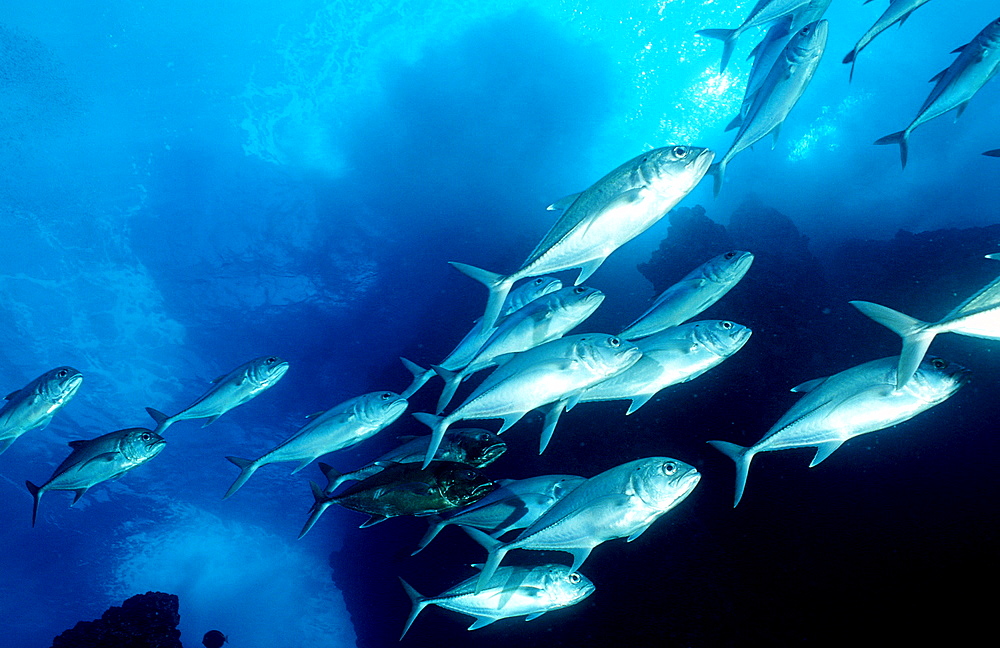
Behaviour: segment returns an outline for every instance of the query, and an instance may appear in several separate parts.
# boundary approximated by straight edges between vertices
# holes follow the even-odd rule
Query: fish
[[[53,490],[70,490],[76,493],[72,504],[76,504],[88,489],[101,482],[119,477],[125,473],[147,462],[161,452],[165,446],[165,440],[155,432],[144,428],[128,428],[109,433],[89,440],[79,440],[68,442],[73,451],[56,469],[48,481],[39,486],[29,481],[25,483],[34,500],[32,515],[32,527],[36,522],[39,501],[45,492]]]
[[[408,401],[392,391],[368,393],[348,400],[326,411],[311,415],[311,420],[296,433],[257,459],[252,460],[231,456],[225,457],[240,469],[240,473],[223,498],[231,497],[260,467],[272,463],[293,461],[299,464],[291,473],[296,473],[321,456],[333,452],[351,447],[371,437],[399,418],[408,406]]]
[[[562,282],[557,278],[545,276],[532,279],[515,288],[509,293],[501,310],[501,317],[505,317],[519,310],[539,298],[562,289]],[[459,370],[464,367],[496,330],[496,326],[483,327],[483,318],[478,318],[470,330],[438,366],[450,370]],[[412,382],[401,395],[407,399],[417,391],[436,373],[434,369],[426,369],[405,358],[399,358],[413,376]]]
[[[623,372],[589,388],[581,395],[580,402],[631,400],[626,414],[632,414],[659,392],[667,387],[695,379],[739,351],[752,335],[751,329],[729,321],[708,320],[679,325],[635,342],[642,354],[638,362]]]
[[[857,56],[874,38],[897,22],[902,25],[916,9],[926,4],[929,0],[890,0],[889,5],[881,16],[877,19],[875,23],[860,39],[842,61],[845,64],[851,63],[850,79],[853,80],[853,74]],[[872,1],[866,0],[866,3]]]
[[[565,288],[537,299],[530,304],[506,317],[495,329],[493,333],[464,368],[455,372],[439,366],[433,367],[446,382],[439,400],[436,413],[442,413],[453,397],[459,385],[471,375],[495,364],[497,358],[512,353],[522,352],[563,336],[584,321],[600,306],[605,297],[601,291],[584,285]]]
[[[155,431],[160,434],[177,421],[193,419],[207,419],[203,427],[208,425],[230,410],[248,401],[272,386],[284,376],[289,366],[287,362],[275,356],[264,356],[250,361],[238,367],[231,372],[213,380],[213,386],[193,403],[182,411],[172,416],[168,416],[155,409],[147,407],[146,411],[153,418],[157,425]]]
[[[467,629],[476,630],[501,619],[523,616],[530,621],[549,611],[567,607],[582,601],[595,591],[595,585],[584,576],[561,565],[547,564],[533,567],[505,567],[498,570],[483,589],[476,593],[477,575],[465,580],[436,597],[424,597],[404,580],[400,580],[413,606],[400,638],[404,637],[420,612],[428,605],[435,605],[474,617],[476,621]]]
[[[753,262],[753,253],[742,251],[730,251],[715,257],[696,268],[679,281],[660,294],[649,309],[619,334],[622,339],[632,340],[651,335],[680,324],[696,316],[718,301],[743,278]]]
[[[661,516],[674,508],[692,492],[700,480],[700,474],[693,466],[675,459],[664,457],[649,457],[619,465],[586,480],[561,499],[529,527],[525,529],[511,542],[503,543],[474,528],[468,528],[467,532],[488,550],[488,558],[477,582],[477,590],[481,591],[487,586],[506,554],[514,549],[564,551],[574,556],[571,570],[577,571],[595,547],[610,539],[627,538],[630,543],[644,532]]]
[[[736,463],[736,487],[734,507],[742,500],[751,460],[757,453],[796,448],[816,448],[810,467],[817,466],[849,439],[906,421],[949,398],[968,381],[970,372],[960,365],[930,356],[924,359],[914,377],[901,389],[896,388],[898,357],[893,356],[865,363],[828,377],[808,381],[793,388],[793,392],[806,394],[782,416],[756,444],[746,447],[729,442],[713,440],[707,442]]]
[[[497,538],[512,530],[525,528],[531,525],[555,503],[584,481],[584,477],[556,474],[517,480],[502,480],[498,488],[480,500],[464,508],[451,511],[432,520],[429,529],[411,555],[415,555],[425,548],[446,526],[455,524],[479,529]]]
[[[500,275],[462,263],[450,262],[455,268],[488,287],[489,295],[483,320],[491,325],[495,322],[505,297],[513,284],[520,279],[576,268],[580,270],[574,285],[581,284],[596,271],[608,256],[657,222],[698,184],[710,166],[715,153],[705,148],[674,145],[650,150],[622,164],[582,192],[558,201],[558,206],[566,205],[565,210],[520,268],[510,275]]]
[[[435,456],[442,435],[455,421],[471,419],[504,419],[500,434],[518,421],[529,411],[549,405],[540,446],[540,454],[551,439],[551,432],[562,410],[571,408],[584,389],[627,368],[636,362],[641,354],[635,346],[614,336],[599,334],[586,334],[561,338],[500,360],[502,365],[486,378],[461,405],[445,417],[424,413],[413,413],[418,420],[431,428],[432,438],[423,466],[427,466]]]
[[[999,157],[1000,157],[1000,149],[993,149],[995,150],[990,150],[983,153],[984,156]]]
[[[496,433],[480,428],[456,428],[448,430],[443,439],[437,454],[439,459],[461,463],[480,468],[490,464],[505,453],[507,445]],[[381,472],[387,464],[423,462],[431,439],[429,435],[408,437],[404,444],[384,454],[365,466],[349,473],[341,474],[325,463],[318,464],[329,482],[323,492],[330,496],[343,482],[361,480]]]
[[[720,74],[724,72],[734,50],[736,40],[749,29],[762,26],[787,16],[809,4],[810,0],[759,0],[745,20],[736,29],[704,29],[695,33],[698,35],[723,41],[724,48],[720,68]]]
[[[454,462],[438,461],[424,468],[415,463],[386,465],[381,472],[352,485],[339,495],[326,496],[315,482],[310,482],[315,500],[313,512],[299,536],[301,538],[330,504],[337,504],[345,508],[369,514],[369,519],[359,528],[366,528],[390,518],[404,515],[425,516],[468,505],[487,495],[498,486],[497,482],[489,479],[478,469]]]
[[[903,344],[897,374],[897,389],[902,388],[916,370],[934,338],[939,334],[951,332],[984,339],[1000,340],[1000,275],[937,322],[922,321],[881,305],[864,301],[849,302],[867,316],[901,336]],[[986,255],[987,259],[1000,260],[1000,253]]]
[[[1000,69],[1000,17],[989,24],[969,43],[953,50],[958,56],[950,66],[933,77],[930,81],[935,85],[914,119],[905,129],[876,140],[875,145],[899,144],[902,168],[906,166],[908,155],[908,139],[914,129],[927,122],[952,110],[957,110],[956,119],[960,117],[973,97]]]
[[[714,176],[714,192],[717,196],[721,188],[726,168],[733,157],[772,133],[776,141],[782,124],[809,84],[824,53],[828,34],[828,22],[824,19],[804,26],[792,37],[768,73],[744,115],[738,115],[730,127],[740,127],[733,144],[718,163],[712,164],[708,173]]]
[[[31,381],[24,387],[5,396],[6,401],[0,409],[0,455],[22,435],[28,431],[45,428],[56,414],[73,398],[83,382],[83,374],[70,366],[62,366],[48,371]]]

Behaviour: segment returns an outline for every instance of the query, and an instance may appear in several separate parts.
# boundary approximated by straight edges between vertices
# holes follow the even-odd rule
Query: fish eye
[[[541,284],[545,281],[541,278],[539,278],[534,281],[535,286],[536,285],[543,285]]]
[[[675,473],[677,469],[677,465],[672,462],[667,462],[662,465],[662,472],[666,475],[671,475]]]
[[[568,579],[571,583],[575,584],[580,582],[581,578],[581,577],[578,573],[574,572],[573,572],[569,574]]]
[[[148,441],[152,438],[150,434],[148,433],[143,433],[140,438],[144,441]]]
[[[486,433],[481,433],[477,435],[476,439],[479,441],[486,441],[489,439],[489,435]]]
[[[943,369],[948,365],[945,361],[939,358],[934,358],[931,363],[934,368],[939,370]]]
[[[386,393],[382,393],[380,397],[384,401],[388,400],[391,398],[392,394],[389,392],[384,392]]]
[[[68,376],[68,371],[64,369],[60,369],[56,374],[57,378],[64,378]]]
[[[587,290],[583,286],[579,286],[574,289],[574,294],[578,295],[583,293]]]
[[[729,321],[722,321],[721,324],[722,328],[727,329],[727,330],[733,328],[733,323]]]
[[[476,475],[473,471],[469,470],[463,470],[458,473],[458,478],[467,481],[473,481],[476,479]]]
[[[736,253],[731,251],[725,254],[724,257],[726,260],[730,260],[736,256]]]
[[[273,357],[269,357],[265,360],[265,364],[269,365],[274,364],[277,360],[277,358],[272,356]]]
[[[611,347],[618,347],[620,346],[620,342],[619,338],[615,337],[610,337],[608,341]]]
[[[687,156],[688,151],[685,147],[681,146],[676,146],[671,150],[675,157],[682,159]]]

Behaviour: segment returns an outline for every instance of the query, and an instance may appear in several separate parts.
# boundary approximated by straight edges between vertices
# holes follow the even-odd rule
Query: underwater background
[[[78,394],[46,429],[27,433],[0,456],[0,608],[6,612],[0,646],[48,646],[58,634],[137,593],[160,591],[178,595],[184,646],[219,628],[239,647],[394,646],[410,609],[397,575],[432,595],[471,575],[485,552],[457,529],[448,529],[421,555],[408,557],[427,525],[419,519],[396,519],[362,530],[363,515],[333,506],[305,538],[295,539],[312,503],[308,481],[323,479],[315,465],[291,477],[291,463],[262,468],[232,499],[221,499],[238,472],[225,455],[256,457],[299,428],[307,415],[368,391],[405,389],[410,380],[400,355],[426,366],[443,358],[482,312],[486,291],[447,264],[456,260],[499,271],[514,270],[555,219],[544,208],[648,148],[685,143],[724,152],[733,139],[724,129],[739,108],[757,29],[742,38],[724,75],[719,73],[720,45],[694,32],[739,24],[754,4],[737,0],[396,2],[349,1],[5,2],[0,18],[0,386],[13,392],[52,367],[71,364],[86,376]],[[704,477],[692,496],[633,543],[615,540],[597,548],[583,568],[597,590],[581,604],[533,620],[509,619],[469,633],[469,618],[435,608],[421,613],[403,643],[428,646],[789,645],[855,639],[898,641],[944,631],[954,640],[977,635],[989,618],[988,601],[976,593],[997,557],[999,343],[953,335],[936,341],[931,351],[972,369],[973,382],[945,403],[895,428],[853,440],[815,469],[805,449],[758,457],[742,504],[732,509],[733,463],[704,442],[715,437],[751,444],[795,401],[791,386],[899,351],[899,338],[847,306],[847,299],[874,300],[926,320],[938,318],[997,276],[1000,265],[981,257],[1000,250],[1000,160],[980,154],[1000,147],[1000,81],[986,83],[957,122],[950,113],[915,130],[905,172],[895,149],[871,143],[908,125],[953,51],[998,17],[996,0],[934,0],[874,40],[858,57],[852,83],[840,59],[884,10],[884,1],[832,0],[828,51],[772,150],[768,139],[733,160],[719,197],[705,179],[673,214],[618,251],[587,281],[608,297],[583,330],[615,333],[646,309],[653,296],[702,262],[732,246],[758,255],[745,280],[705,315],[746,324],[755,331],[745,349],[701,378],[666,390],[627,419],[623,403],[584,404],[566,415],[545,455],[536,455],[537,413],[505,434],[509,452],[486,471],[498,479],[560,472],[588,476],[642,456],[665,455],[693,463]],[[176,412],[204,391],[212,379],[267,353],[287,359],[291,369],[275,387],[212,423],[179,422],[155,461],[89,491],[72,509],[67,492],[44,497],[34,529],[26,480],[41,483],[68,454],[67,442],[152,423],[144,407]],[[408,413],[432,410],[440,380],[414,396],[407,413],[375,438],[323,459],[341,470],[352,470],[393,447],[395,437],[427,431]]]

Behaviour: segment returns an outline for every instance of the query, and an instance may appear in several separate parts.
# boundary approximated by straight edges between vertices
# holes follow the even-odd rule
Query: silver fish
[[[559,500],[583,482],[586,478],[569,475],[545,475],[521,480],[501,480],[501,486],[478,501],[462,509],[449,513],[432,521],[428,530],[411,555],[416,555],[424,548],[447,526],[456,524],[479,529],[497,538],[512,530],[527,528]]]
[[[745,447],[732,443],[714,440],[707,442],[731,458],[736,464],[736,490],[734,507],[741,501],[751,460],[757,453],[796,448],[817,448],[810,467],[818,465],[849,439],[901,423],[946,400],[968,381],[969,371],[962,366],[932,357],[926,358],[912,379],[901,389],[896,388],[898,357],[890,357],[862,364],[829,377],[809,381],[795,387],[791,391],[806,394],[754,445]]]
[[[971,42],[954,50],[959,55],[950,66],[929,80],[937,83],[911,123],[903,130],[881,138],[874,143],[877,145],[899,144],[903,169],[906,165],[908,154],[908,139],[912,131],[919,126],[956,108],[956,119],[961,116],[972,97],[1000,70],[1000,17],[985,27]]]
[[[445,417],[415,412],[414,417],[432,429],[432,439],[423,466],[427,466],[434,457],[443,434],[453,422],[470,419],[504,419],[501,434],[531,410],[550,405],[542,438],[540,452],[544,451],[555,423],[548,424],[552,415],[558,416],[564,408],[570,409],[584,389],[627,368],[636,362],[641,354],[633,344],[603,334],[586,334],[557,339],[525,352],[513,354],[496,370],[455,410]]]
[[[695,32],[699,35],[724,41],[724,48],[720,68],[720,73],[724,71],[731,57],[736,41],[744,32],[754,27],[762,26],[787,16],[809,4],[810,0],[759,0],[743,23],[734,29],[705,29]]]
[[[850,301],[854,306],[864,314],[901,336],[903,344],[897,375],[897,388],[901,388],[915,372],[931,343],[938,334],[952,332],[974,337],[1000,341],[1000,276],[941,319],[935,322],[925,322],[880,305],[864,301]],[[988,259],[1000,260],[1000,253],[987,255]]]
[[[226,412],[248,401],[275,384],[286,372],[289,366],[287,362],[275,356],[265,356],[246,363],[229,373],[214,380],[211,388],[188,407],[173,416],[168,416],[152,408],[145,409],[157,424],[155,431],[159,434],[164,432],[169,426],[178,421],[192,419],[207,419],[203,426],[209,425]]]
[[[155,457],[165,446],[165,440],[156,433],[144,428],[129,428],[109,433],[90,440],[79,440],[68,443],[74,450],[57,468],[50,479],[40,487],[27,480],[26,485],[34,500],[32,515],[32,527],[35,523],[40,499],[45,492],[52,490],[70,490],[75,492],[74,505],[89,488],[101,482],[118,477]]]
[[[620,335],[624,339],[632,340],[650,335],[678,325],[701,313],[719,300],[739,282],[750,268],[754,258],[750,252],[740,251],[731,251],[715,257],[698,267],[658,296],[651,307],[634,322],[624,329]]]
[[[368,393],[348,400],[326,411],[312,415],[312,420],[291,437],[257,459],[253,460],[230,456],[226,458],[240,468],[240,474],[224,496],[224,500],[232,495],[261,467],[270,463],[295,461],[299,463],[292,474],[301,470],[320,456],[353,446],[371,437],[396,420],[406,409],[408,402],[398,394],[388,391]]]
[[[0,409],[0,453],[4,452],[17,438],[29,431],[46,427],[55,415],[77,392],[83,381],[83,375],[73,367],[63,366],[51,370],[34,379],[23,388],[15,391],[6,396],[6,402]]]
[[[496,330],[496,326],[484,327],[482,318],[480,318],[447,357],[436,365],[447,370],[456,371],[467,365],[471,359]],[[501,310],[501,319],[519,310],[539,298],[562,289],[562,283],[559,279],[551,277],[537,277],[513,289],[508,295]],[[407,399],[417,391],[436,373],[434,369],[426,369],[405,358],[399,358],[414,377],[410,385],[401,395]]]
[[[930,0],[890,0],[889,5],[883,14],[879,17],[875,23],[861,38],[850,52],[844,58],[842,62],[851,64],[850,78],[853,79],[853,73],[857,55],[877,36],[897,22],[902,25],[915,10],[928,2]]]
[[[467,529],[468,533],[488,550],[489,556],[477,584],[480,589],[487,586],[507,552],[517,549],[564,551],[574,555],[572,570],[578,569],[597,545],[615,538],[637,539],[657,519],[685,499],[699,483],[700,475],[694,467],[678,460],[664,457],[649,457],[617,466],[585,481],[560,500],[514,540],[508,543],[502,543],[475,529]]]
[[[714,155],[709,149],[695,147],[671,146],[648,151],[619,166],[586,190],[573,197],[567,208],[519,269],[510,275],[504,276],[461,263],[451,262],[456,268],[485,285],[490,292],[483,320],[492,325],[511,286],[519,279],[576,268],[581,269],[575,283],[579,285],[595,271],[611,253],[646,230],[658,221],[696,186],[707,171]]]
[[[539,298],[503,319],[489,338],[464,368],[454,372],[439,366],[433,367],[445,381],[445,386],[439,399],[437,410],[438,415],[447,407],[459,385],[471,375],[496,363],[496,358],[512,353],[522,352],[562,336],[583,322],[600,306],[605,297],[601,291],[585,286],[566,287]]]
[[[475,622],[467,629],[476,630],[501,619],[526,615],[529,621],[534,619],[549,611],[570,606],[581,601],[591,594],[595,588],[592,582],[584,576],[561,565],[550,564],[532,567],[506,567],[499,569],[480,591],[476,591],[477,576],[469,578],[436,597],[423,597],[405,581],[400,580],[412,602],[412,609],[400,639],[404,637],[418,614],[428,605],[434,605],[475,617]]]
[[[793,36],[768,74],[743,117],[737,116],[739,130],[731,147],[718,163],[712,165],[709,171],[714,177],[714,192],[718,196],[728,164],[734,156],[770,134],[777,138],[781,125],[800,98],[811,80],[823,54],[827,42],[828,24],[826,20],[819,20],[804,27]]]
[[[750,328],[727,321],[711,320],[690,323],[671,328],[635,342],[643,355],[636,364],[619,374],[588,388],[580,398],[580,402],[631,400],[627,414],[631,414],[651,399],[655,394],[669,386],[692,380],[703,374],[740,350],[752,334]]]

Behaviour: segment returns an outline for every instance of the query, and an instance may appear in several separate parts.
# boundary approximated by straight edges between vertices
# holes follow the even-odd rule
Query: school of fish
[[[686,500],[703,477],[692,465],[672,457],[641,457],[588,477],[557,474],[514,480],[493,477],[487,468],[508,449],[501,435],[533,410],[544,413],[538,453],[546,451],[561,416],[586,402],[627,401],[630,416],[664,389],[694,379],[736,354],[751,338],[750,328],[727,320],[689,321],[724,297],[750,270],[754,257],[750,251],[721,251],[667,289],[617,335],[597,332],[574,333],[601,305],[606,295],[583,284],[609,256],[660,220],[710,174],[719,193],[727,166],[737,154],[778,130],[809,84],[825,51],[830,25],[821,17],[832,0],[760,0],[739,27],[697,32],[723,42],[721,69],[725,68],[740,37],[755,27],[769,27],[751,55],[754,61],[741,108],[729,126],[738,132],[729,150],[716,160],[714,151],[683,143],[643,151],[577,194],[560,199],[548,208],[562,213],[518,268],[504,275],[454,261],[451,265],[489,289],[483,313],[449,355],[427,368],[401,358],[413,378],[406,390],[367,392],[309,416],[301,428],[258,458],[227,457],[240,471],[224,498],[232,497],[263,465],[293,462],[293,475],[321,457],[366,441],[400,419],[411,399],[435,374],[445,381],[436,411],[413,414],[431,433],[404,439],[397,448],[346,474],[320,462],[327,486],[310,483],[314,500],[299,537],[308,532],[332,504],[367,515],[362,528],[400,516],[424,516],[431,525],[412,553],[416,555],[448,525],[458,525],[487,551],[479,572],[437,596],[424,596],[403,581],[413,605],[403,636],[426,605],[436,605],[474,617],[470,631],[508,617],[533,617],[583,601],[596,587],[579,569],[595,548],[616,538],[631,542]],[[863,314],[901,335],[901,355],[872,360],[791,388],[804,395],[756,443],[746,446],[715,439],[707,443],[732,459],[736,467],[735,507],[744,496],[750,463],[757,453],[794,448],[815,448],[814,467],[851,438],[902,423],[951,397],[969,380],[970,370],[926,353],[936,335],[949,332],[992,340],[1000,340],[1000,275],[938,321],[923,321],[869,301],[850,302]],[[50,490],[74,491],[74,504],[91,488],[146,464],[167,447],[163,434],[177,422],[200,419],[207,425],[277,384],[290,365],[277,356],[261,356],[216,379],[202,395],[172,416],[147,407],[156,426],[121,430],[70,443],[71,453],[40,486],[25,482],[33,500],[31,523],[37,523],[41,495]],[[958,49],[956,61],[932,79],[934,88],[908,127],[875,143],[898,144],[905,168],[910,134],[917,127],[952,110],[962,111],[979,89],[1000,70],[1000,18]],[[7,396],[0,413],[0,454],[27,432],[44,428],[80,390],[84,374],[71,367],[56,367]],[[892,24],[901,23],[929,0],[890,0],[887,10],[844,58],[853,75],[859,53]],[[573,564],[502,565],[513,549],[567,552]],[[491,372],[446,414],[463,383],[485,369]],[[453,426],[460,421],[501,419],[498,431]],[[572,286],[550,274],[578,269]],[[983,154],[1000,158],[1000,148]]]

